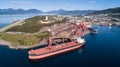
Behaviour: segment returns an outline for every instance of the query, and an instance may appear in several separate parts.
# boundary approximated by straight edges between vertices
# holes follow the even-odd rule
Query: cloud
[[[17,4],[24,5],[28,5],[33,4],[33,2],[23,1],[20,2],[16,1],[12,1],[13,4]]]
[[[98,2],[94,1],[91,1],[88,3],[92,4],[96,4]]]

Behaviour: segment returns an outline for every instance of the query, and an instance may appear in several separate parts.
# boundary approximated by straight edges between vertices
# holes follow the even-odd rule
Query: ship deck
[[[75,46],[79,44],[80,45],[79,43],[73,42],[67,42],[69,43],[64,43],[56,45],[51,46],[51,48],[49,50],[48,47],[40,48],[41,49],[31,50],[30,53],[32,55],[40,55],[52,52],[60,50],[71,47]]]

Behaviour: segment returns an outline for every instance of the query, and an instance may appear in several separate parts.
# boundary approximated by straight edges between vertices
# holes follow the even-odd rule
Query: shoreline
[[[18,45],[14,46],[10,44],[12,43],[6,41],[2,39],[0,39],[0,46],[6,46],[11,49],[30,49],[41,46],[45,45],[45,43],[43,44],[41,43],[42,41],[40,43],[42,44],[36,44],[29,46],[22,46]]]
[[[25,20],[17,20],[19,21],[15,21],[15,22],[8,25],[2,28],[0,28],[0,32],[3,32],[10,28],[14,26],[20,25],[22,21],[23,22]]]

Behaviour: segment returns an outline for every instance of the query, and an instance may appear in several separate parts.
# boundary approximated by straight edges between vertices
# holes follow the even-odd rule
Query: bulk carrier
[[[48,40],[48,46],[41,48],[33,50],[31,50],[27,53],[29,53],[29,59],[33,61],[46,59],[47,58],[57,55],[72,51],[80,48],[85,44],[85,38],[84,40],[81,36],[83,35],[83,31],[84,33],[87,29],[85,24],[81,23],[73,23],[73,27],[68,30],[71,30],[71,34],[72,36],[76,36],[78,38],[74,38],[68,37],[69,38],[64,37],[60,37],[50,36]],[[51,29],[47,30],[50,32],[51,32]]]

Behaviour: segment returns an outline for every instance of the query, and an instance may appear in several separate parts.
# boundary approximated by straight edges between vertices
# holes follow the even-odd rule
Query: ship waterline
[[[33,51],[35,50],[32,50],[29,52],[30,56],[29,54],[29,59],[34,60],[42,60],[46,58],[50,57],[61,54],[75,50],[81,48],[84,44],[85,43],[80,43],[71,42],[67,43],[61,44],[58,46],[52,46],[52,49],[48,49],[48,47],[47,47],[40,49]],[[30,54],[31,51],[32,53],[35,52],[34,54]]]

